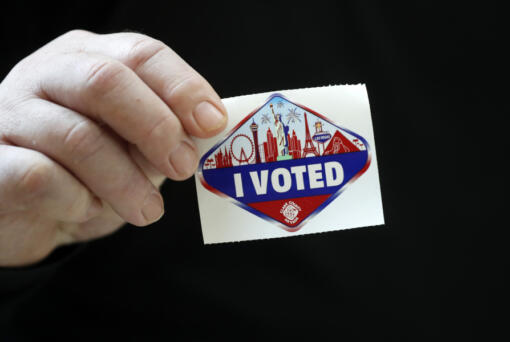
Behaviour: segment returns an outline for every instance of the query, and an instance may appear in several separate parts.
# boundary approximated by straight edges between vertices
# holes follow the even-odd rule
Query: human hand
[[[186,179],[194,173],[198,162],[197,150],[190,136],[211,137],[223,130],[227,120],[226,111],[219,97],[207,82],[166,45],[147,36],[131,33],[99,35],[84,31],[71,31],[57,38],[18,63],[0,85],[0,266],[19,266],[39,261],[60,245],[96,238],[113,232],[126,222],[139,226],[147,225],[159,219],[163,213],[163,201],[158,189],[166,177],[176,180]]]

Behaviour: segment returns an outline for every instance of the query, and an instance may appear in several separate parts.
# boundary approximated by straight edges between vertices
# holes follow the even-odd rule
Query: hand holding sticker
[[[190,136],[208,138],[222,131],[227,121],[226,111],[220,99],[208,82],[166,45],[145,35],[127,32],[103,35],[77,30],[62,35],[18,63],[0,84],[0,219],[0,266],[26,265],[41,260],[59,245],[96,238],[113,232],[126,222],[139,226],[151,224],[163,216],[164,206],[159,187],[166,177],[176,180],[187,179],[193,175],[198,164],[197,150]]]
[[[309,225],[308,221],[320,213],[370,168],[372,158],[371,145],[364,136],[333,122],[330,115],[316,111],[280,93],[272,93],[264,102],[242,118],[237,117],[238,123],[218,142],[208,148],[202,156],[197,177],[200,181],[198,187],[204,237],[205,242],[216,242],[249,239],[245,237],[260,238],[282,236],[278,226],[287,232],[296,232]],[[202,188],[225,198],[221,209],[215,211],[224,217],[223,228],[208,228],[214,224],[207,222],[207,211]],[[268,222],[258,220],[249,225],[245,224],[231,231],[230,227],[236,225],[233,220],[243,222],[233,204]],[[375,194],[379,199],[379,204],[371,207],[377,208],[374,225],[382,223],[382,212],[376,167],[370,178],[375,177],[375,186],[365,196],[371,197]],[[303,90],[297,98],[307,99],[306,92],[312,100],[320,92],[331,93],[332,89],[341,90],[338,86]],[[344,103],[337,103],[333,97],[327,100],[337,105],[333,113],[334,119],[341,119],[342,115],[351,116],[359,113],[341,114]],[[373,141],[369,111],[368,115],[356,121],[370,125],[369,135]],[[331,230],[349,227],[321,227],[306,232]],[[267,222],[273,225],[273,231],[268,231]],[[239,102],[250,98],[246,97],[234,98]],[[230,109],[234,117],[238,111]],[[211,239],[209,232],[215,230]],[[357,111],[368,109],[362,106]],[[206,146],[205,141],[199,148]]]

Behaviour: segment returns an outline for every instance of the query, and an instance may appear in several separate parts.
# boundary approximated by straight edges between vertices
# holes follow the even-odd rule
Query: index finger
[[[198,163],[198,158],[194,144],[183,128],[179,120],[168,106],[130,69],[120,62],[109,57],[86,52],[74,52],[70,53],[51,55],[51,63],[47,63],[37,78],[41,88],[42,96],[92,118],[96,121],[104,122],[120,136],[137,147],[157,169],[168,177],[177,180],[185,179],[192,175]]]
[[[105,55],[118,60],[133,70],[172,110],[177,116],[189,134],[202,138],[211,137],[222,131],[227,124],[227,112],[219,96],[208,82],[176,53],[162,42],[142,34],[134,33],[120,33],[100,35],[85,31],[76,32],[83,40],[84,47],[88,51]]]

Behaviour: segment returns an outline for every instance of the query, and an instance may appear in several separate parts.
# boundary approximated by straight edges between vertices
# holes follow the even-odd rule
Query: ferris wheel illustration
[[[253,142],[250,137],[244,134],[238,134],[231,140],[230,149],[232,153],[232,157],[241,165],[244,163],[249,164],[254,154],[255,150],[255,146]],[[247,150],[249,152],[247,155]]]

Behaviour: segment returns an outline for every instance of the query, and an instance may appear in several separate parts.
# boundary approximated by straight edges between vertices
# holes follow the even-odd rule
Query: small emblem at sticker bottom
[[[263,105],[253,111],[227,134],[226,138],[209,150],[201,159],[199,169],[200,179],[205,188],[219,195],[229,197],[240,207],[260,217],[280,224],[282,228],[288,231],[297,231],[312,217],[323,209],[369,168],[371,158],[369,145],[363,137],[348,129],[340,127],[329,121],[327,117],[304,106],[291,101],[280,94],[273,94]]]

